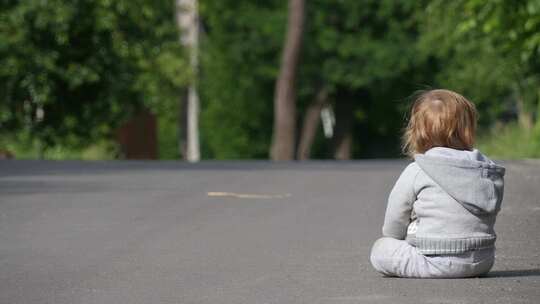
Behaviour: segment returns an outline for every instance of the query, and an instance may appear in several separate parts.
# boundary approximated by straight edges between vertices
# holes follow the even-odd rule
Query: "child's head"
[[[413,103],[408,124],[403,137],[403,149],[410,157],[417,153],[423,153],[434,147],[447,147],[462,150],[472,150],[475,137],[477,114],[474,104],[461,95],[450,90],[439,89],[421,92]]]

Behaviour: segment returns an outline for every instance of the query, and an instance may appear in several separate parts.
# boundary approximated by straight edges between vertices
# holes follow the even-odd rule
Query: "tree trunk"
[[[200,160],[199,133],[198,123],[199,113],[199,101],[197,89],[198,63],[198,40],[199,30],[198,9],[197,0],[176,0],[176,18],[177,24],[180,30],[180,40],[183,46],[189,51],[190,57],[190,63],[193,75],[193,78],[185,94],[180,101],[180,117],[179,148],[184,159],[190,162],[196,162]]]
[[[319,124],[320,116],[321,111],[327,102],[327,97],[328,93],[326,88],[322,87],[318,92],[315,98],[312,102],[307,108],[305,116],[297,153],[297,160],[306,160],[310,158],[310,154],[312,145],[316,135],[317,129]]]
[[[352,132],[351,130],[347,130],[347,132],[342,135],[339,141],[335,147],[334,156],[335,160],[347,160],[351,159],[351,155],[353,139]]]
[[[336,103],[336,128],[333,142],[334,152],[334,158],[340,160],[347,160],[351,158],[351,153],[353,141],[353,137],[352,130],[354,118],[353,115],[353,103],[347,99],[343,99]]]
[[[305,14],[305,5],[304,0],[289,0],[289,12],[286,37],[282,57],[279,75],[276,84],[274,98],[274,117],[273,140],[270,155],[273,160],[292,160],[294,156],[296,124],[295,87],[295,80],[298,67],[299,55],[301,47]]]

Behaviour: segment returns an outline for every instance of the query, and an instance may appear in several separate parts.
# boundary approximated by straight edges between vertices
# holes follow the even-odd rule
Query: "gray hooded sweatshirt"
[[[457,254],[469,251],[494,247],[496,236],[494,229],[496,216],[501,207],[503,196],[505,169],[487,158],[477,150],[466,151],[437,147],[431,149],[424,154],[415,154],[415,161],[404,170],[390,193],[383,229],[383,235],[399,239],[406,239],[423,254]]]

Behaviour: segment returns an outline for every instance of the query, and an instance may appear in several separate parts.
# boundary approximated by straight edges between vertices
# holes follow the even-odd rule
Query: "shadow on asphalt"
[[[460,278],[462,277],[454,278],[448,278],[446,279],[454,280],[487,279],[521,277],[529,277],[540,276],[540,269],[524,269],[522,270],[512,270],[490,271],[488,274],[475,277],[470,277]],[[403,280],[404,278],[382,275],[383,278],[388,279],[394,279],[398,280],[399,279]],[[407,280],[426,280],[426,279],[412,278],[405,278]],[[427,279],[428,280],[441,280],[439,279]]]
[[[496,271],[492,271],[488,273],[485,277],[486,278],[490,278],[511,277],[525,277],[536,276],[540,276],[540,269],[526,269],[524,270],[512,270]]]

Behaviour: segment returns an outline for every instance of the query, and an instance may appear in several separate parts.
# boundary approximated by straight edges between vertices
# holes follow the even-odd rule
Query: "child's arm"
[[[415,163],[412,163],[404,170],[396,182],[389,196],[384,223],[382,231],[384,236],[402,240],[406,238],[408,223],[409,225],[413,204],[416,199],[416,193],[414,187],[414,183],[417,175],[420,169]]]

